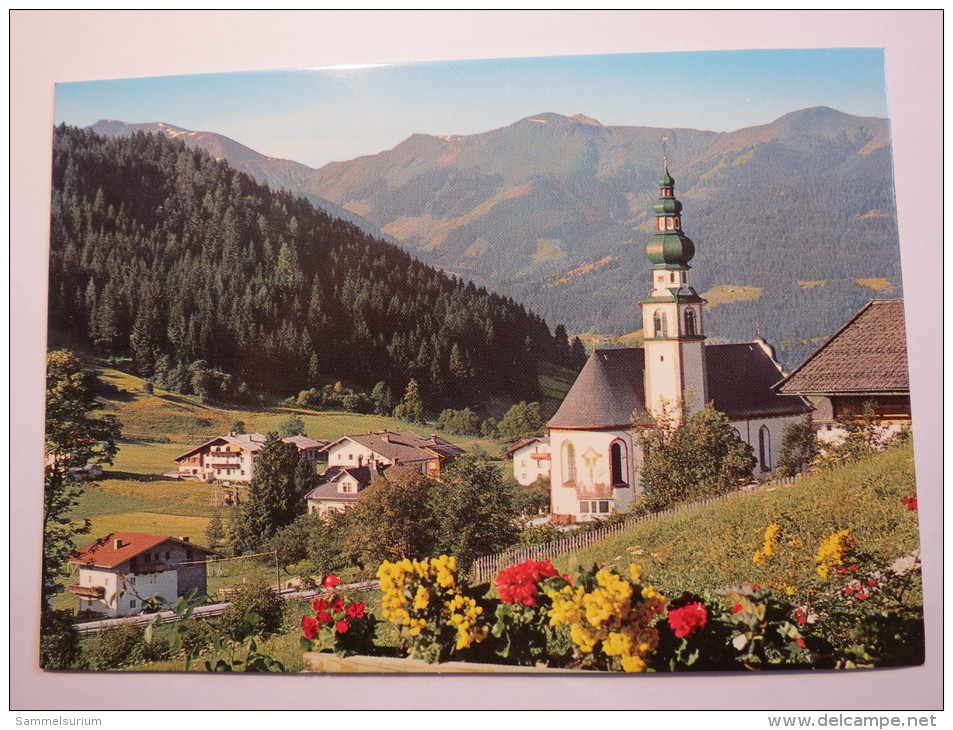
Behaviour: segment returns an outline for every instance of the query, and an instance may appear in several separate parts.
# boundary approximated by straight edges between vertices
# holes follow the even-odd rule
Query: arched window
[[[690,308],[685,310],[685,334],[688,336],[695,336],[697,333],[696,312]]]
[[[763,473],[771,470],[770,457],[771,452],[770,435],[770,431],[766,426],[762,426],[759,431],[759,459],[760,469]]]
[[[654,321],[655,337],[668,337],[667,328],[667,318],[665,312],[657,309],[654,314]]]
[[[626,451],[623,442],[619,441],[614,441],[610,447],[610,458],[611,482],[613,486],[627,486],[625,463],[626,461],[625,457]]]
[[[576,481],[575,448],[569,440],[563,442],[561,450],[562,454],[562,466],[563,482],[564,486],[574,486]]]

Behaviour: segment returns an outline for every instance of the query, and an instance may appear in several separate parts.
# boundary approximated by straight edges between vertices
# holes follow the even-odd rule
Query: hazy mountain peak
[[[569,118],[576,122],[593,126],[602,127],[603,125],[597,120],[593,118],[587,116],[581,113],[574,115]]]

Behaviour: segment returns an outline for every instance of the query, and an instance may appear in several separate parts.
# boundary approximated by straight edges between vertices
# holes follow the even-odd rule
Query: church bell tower
[[[682,204],[674,197],[674,178],[669,174],[667,157],[665,157],[658,201],[655,205],[656,232],[647,245],[647,255],[652,264],[652,291],[641,302],[643,322],[645,369],[645,400],[647,408],[658,415],[664,409],[670,414],[684,410],[686,414],[703,408],[708,400],[702,308],[705,301],[688,284],[689,262],[695,254],[694,243],[682,232],[681,217]]]

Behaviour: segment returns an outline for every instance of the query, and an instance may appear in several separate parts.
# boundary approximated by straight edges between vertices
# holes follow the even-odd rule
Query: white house
[[[164,604],[174,603],[176,599],[195,588],[198,595],[205,595],[207,591],[205,559],[216,552],[189,542],[188,538],[177,538],[128,532],[114,532],[75,552],[69,557],[69,564],[78,567],[78,583],[68,586],[68,591],[80,597],[80,613],[90,612],[112,617],[138,613],[143,607],[143,601],[158,599]]]
[[[179,478],[194,479],[205,481],[212,480],[229,483],[236,482],[250,482],[253,478],[258,453],[267,441],[267,437],[259,433],[243,434],[233,432],[224,436],[216,437],[173,459],[178,465],[178,471],[171,475]],[[328,445],[327,441],[314,440],[304,436],[293,436],[281,440],[296,446],[300,455],[308,459],[313,465],[317,462],[320,451]]]
[[[383,430],[378,432],[344,437],[327,445],[323,450],[328,453],[328,469],[320,476],[316,487],[307,494],[308,513],[324,514],[331,510],[342,511],[356,502],[360,492],[368,486],[375,475],[384,475],[389,468],[397,467],[415,470],[433,479],[439,478],[443,466],[465,452],[459,447],[435,435],[425,438],[411,431],[394,432]]]
[[[536,437],[536,438],[520,440],[515,444],[503,455],[507,458],[512,458],[514,476],[521,485],[527,486],[533,484],[540,476],[551,477],[551,462],[550,441],[549,437]]]
[[[812,409],[802,397],[776,394],[772,388],[784,375],[770,345],[759,337],[750,343],[707,345],[703,317],[704,300],[689,286],[688,273],[695,246],[681,229],[681,203],[674,197],[674,182],[665,163],[656,210],[656,232],[646,249],[653,266],[651,292],[641,302],[644,336],[644,347],[594,351],[558,410],[548,424],[552,462],[551,508],[555,522],[584,521],[627,511],[641,491],[639,470],[643,458],[637,433],[650,422],[647,414],[691,412],[712,401],[716,409],[726,414],[739,436],[755,450],[758,474],[771,472],[775,467],[784,427]]]

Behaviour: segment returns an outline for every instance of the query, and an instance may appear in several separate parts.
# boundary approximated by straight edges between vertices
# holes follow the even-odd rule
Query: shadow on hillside
[[[201,409],[212,410],[213,407],[182,396],[171,394],[157,394],[155,397],[168,402],[181,406]]]
[[[151,474],[144,474],[120,471],[104,471],[103,476],[99,479],[104,480],[112,479],[132,481],[145,482],[169,481],[169,478],[161,475]]]

